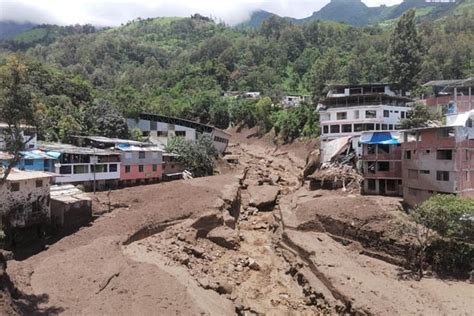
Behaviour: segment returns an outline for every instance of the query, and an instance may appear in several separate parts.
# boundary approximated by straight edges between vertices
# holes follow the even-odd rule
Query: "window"
[[[417,179],[418,177],[418,172],[419,174],[418,170],[414,169],[408,169],[408,178],[411,179]]]
[[[92,165],[91,167],[91,171],[97,173],[107,173],[108,168],[106,164],[99,164],[95,165]]]
[[[422,174],[430,174],[430,171],[428,170],[419,170],[419,173]]]
[[[139,171],[140,173],[144,172],[144,166],[143,165],[139,165]]]
[[[145,159],[146,155],[146,153],[144,151],[140,151],[139,154],[139,159]]]
[[[60,174],[71,174],[72,170],[72,167],[70,166],[61,166],[60,169]]]
[[[24,163],[26,167],[27,166],[32,166],[34,163],[35,162],[31,159],[25,159]]]
[[[74,174],[82,174],[89,173],[89,170],[88,165],[75,165],[73,169],[74,169]]]
[[[390,145],[384,144],[380,144],[376,146],[378,146],[378,153],[381,154],[386,154],[390,153]]]
[[[380,124],[376,124],[375,128],[376,130],[380,130]]]
[[[126,166],[125,167],[125,173],[130,173],[131,169],[132,168],[128,165]]]
[[[41,180],[36,180],[36,184],[35,182],[36,188],[39,188],[43,186],[43,181]]]
[[[374,124],[372,123],[367,123],[369,124],[365,124],[365,130],[370,131],[370,130],[374,130]]]
[[[186,135],[186,131],[175,131],[175,136],[178,137],[185,137]]]
[[[376,110],[366,110],[365,113],[365,117],[368,118],[376,118]]]
[[[452,150],[437,150],[437,159],[440,160],[452,160]]]
[[[469,171],[465,171],[465,181],[468,182],[469,180]]]
[[[157,171],[157,166],[158,165],[154,164],[152,166],[152,171],[155,172]]]
[[[376,150],[376,145],[372,144],[368,144],[367,147],[367,154],[372,155],[370,154],[375,154]]]
[[[389,124],[388,128],[389,130],[393,130],[393,124]]]
[[[336,114],[337,120],[346,120],[347,118],[347,112],[337,112]]]
[[[405,156],[404,156],[406,160],[410,160],[412,156],[411,150],[406,150],[405,152]]]
[[[389,114],[389,110],[384,110],[383,112],[383,116],[388,118],[390,115]]]
[[[157,131],[157,137],[166,137],[168,136],[168,132],[166,131]]]
[[[20,183],[11,183],[10,186],[10,191],[15,192],[19,191],[20,189]]]
[[[117,172],[117,164],[110,164],[109,167],[109,172]]]
[[[386,183],[386,190],[392,192],[396,191],[396,181],[394,180],[387,180]]]
[[[438,137],[441,138],[453,137],[455,136],[455,132],[454,128],[443,128],[438,130]]]
[[[369,179],[367,180],[368,190],[371,191],[375,191],[376,189],[376,180],[374,179]]]
[[[351,133],[352,131],[352,125],[350,124],[343,124],[342,127],[342,132],[345,133]]]
[[[155,131],[157,130],[157,122],[155,121],[150,121],[150,130]]]
[[[437,180],[440,181],[449,181],[449,171],[437,171]]]
[[[381,172],[385,172],[390,170],[390,163],[386,161],[382,162],[378,162],[377,165],[377,170]]]
[[[355,119],[359,119],[359,110],[355,110],[354,113],[354,117]]]
[[[402,111],[400,112],[401,118],[402,119],[404,119],[406,114],[406,112]]]
[[[324,125],[323,128],[323,134],[327,134],[328,132],[328,128],[329,130],[328,125]]]
[[[338,125],[331,125],[330,128],[330,132],[333,133],[339,133],[340,131],[340,126]]]

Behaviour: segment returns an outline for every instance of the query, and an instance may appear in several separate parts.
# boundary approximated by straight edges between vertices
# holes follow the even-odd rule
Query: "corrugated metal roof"
[[[149,146],[153,143],[147,142],[143,142],[131,140],[115,138],[111,138],[100,136],[75,136],[73,137],[78,138],[87,139],[96,142],[114,144],[126,144],[138,146]]]
[[[52,199],[68,203],[69,202],[75,202],[79,200],[86,200],[90,201],[91,200],[90,196],[73,185],[69,184],[65,185],[57,185],[51,186],[50,190]]]
[[[155,145],[155,146],[140,147],[138,146],[132,146],[124,144],[121,144],[116,147],[117,150],[128,152],[141,152],[139,151],[148,152],[163,152],[164,149],[161,147]]]
[[[40,159],[55,159],[46,153],[42,151],[38,150],[33,150],[31,151],[23,151],[19,154],[21,154],[23,159],[33,159],[31,160]]]
[[[28,180],[33,179],[50,178],[55,176],[55,174],[51,173],[36,171],[22,171],[17,169],[13,169],[10,173],[7,178],[7,181],[13,181]]]
[[[474,77],[470,77],[470,78],[461,79],[445,80],[438,80],[430,81],[424,84],[423,86],[430,86],[459,87],[465,87],[474,86]]]
[[[38,145],[38,149],[48,152],[52,152],[52,154],[55,152],[63,154],[63,153],[74,154],[94,155],[99,156],[115,155],[119,155],[119,153],[107,150],[101,149],[92,148],[84,147],[79,147],[67,144],[53,143],[44,143],[40,142]]]

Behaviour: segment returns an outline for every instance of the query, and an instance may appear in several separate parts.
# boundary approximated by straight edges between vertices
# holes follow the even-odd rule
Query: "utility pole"
[[[92,161],[93,171],[93,193],[95,196],[96,192],[96,170],[97,156],[95,154],[95,148],[92,148],[93,152],[94,155],[91,157]]]

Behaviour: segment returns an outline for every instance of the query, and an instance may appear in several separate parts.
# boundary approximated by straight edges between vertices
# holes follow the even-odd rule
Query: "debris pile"
[[[308,177],[310,181],[310,190],[321,189],[337,189],[341,188],[345,191],[347,190],[353,192],[360,192],[363,178],[351,164],[335,163],[328,163],[330,164],[325,164],[318,170]]]

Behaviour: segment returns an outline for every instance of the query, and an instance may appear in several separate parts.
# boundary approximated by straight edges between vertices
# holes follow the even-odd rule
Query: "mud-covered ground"
[[[205,178],[129,188],[112,192],[110,199],[113,211],[108,213],[108,195],[100,192],[94,200],[95,212],[103,215],[92,224],[57,242],[44,251],[23,261],[9,261],[7,272],[18,290],[12,311],[24,313],[105,314],[164,314],[208,314],[212,315],[243,314],[298,314],[309,315],[346,313],[396,315],[418,314],[431,315],[470,315],[474,309],[474,291],[471,283],[427,277],[420,282],[400,277],[404,271],[401,264],[405,247],[411,242],[409,236],[398,236],[396,226],[407,219],[396,198],[362,196],[341,191],[310,191],[298,181],[307,154],[315,145],[310,143],[297,143],[275,148],[269,139],[255,139],[249,130],[236,135],[229,150],[240,158],[237,164],[220,163],[223,175]]]

